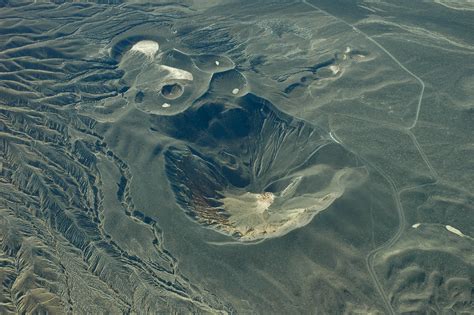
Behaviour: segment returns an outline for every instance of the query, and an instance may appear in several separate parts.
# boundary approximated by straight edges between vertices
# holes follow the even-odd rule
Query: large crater
[[[324,132],[307,123],[293,118],[279,111],[269,102],[250,93],[240,97],[212,98],[208,94],[183,113],[170,117],[156,117],[156,126],[169,135],[180,140],[179,144],[169,147],[165,153],[167,175],[178,203],[189,217],[203,225],[242,241],[250,241],[281,236],[295,229],[306,225],[320,212],[326,209],[347,190],[365,180],[367,176],[366,170],[355,156],[326,136]]]

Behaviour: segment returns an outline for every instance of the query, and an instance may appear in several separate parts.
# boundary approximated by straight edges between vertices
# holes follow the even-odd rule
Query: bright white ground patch
[[[446,225],[445,228],[449,231],[459,236],[464,237],[465,235],[459,230],[449,225]]]
[[[239,195],[228,194],[225,198],[221,199],[227,212],[230,214],[229,220],[231,227],[228,232],[238,232],[241,236],[241,240],[246,241],[251,241],[263,238],[269,238],[281,236],[295,229],[303,226],[309,223],[316,214],[330,206],[334,200],[338,198],[343,193],[337,192],[332,192],[320,197],[311,197],[310,200],[303,200],[294,204],[288,203],[287,207],[275,207],[275,202],[280,198],[269,192],[258,194],[246,192],[246,193]]]
[[[193,76],[190,72],[177,68],[171,67],[164,65],[160,65],[159,68],[163,71],[164,71],[169,73],[163,78],[163,81],[170,80],[184,80],[191,81],[193,80]]]
[[[145,93],[149,93],[153,91],[159,91],[164,85],[171,84],[178,82],[183,83],[193,81],[193,75],[189,72],[185,70],[164,65],[158,65],[154,64],[149,66],[137,76],[136,83],[136,89],[144,91]]]
[[[238,233],[241,241],[253,241],[266,238],[278,237],[286,234],[295,229],[305,226],[320,212],[328,208],[337,198],[341,197],[349,183],[355,181],[360,181],[360,175],[357,170],[346,168],[335,173],[325,189],[312,193],[300,193],[299,189],[302,182],[303,175],[295,176],[285,189],[276,194],[269,192],[258,193],[246,192],[226,192],[223,198],[218,200],[223,204],[223,209],[229,216],[227,225],[221,228],[228,234]],[[312,171],[323,172],[320,168]]]
[[[336,74],[340,72],[340,67],[335,65],[332,65],[328,68],[333,72],[331,73]]]
[[[132,52],[136,52],[141,53],[145,55],[149,58],[153,58],[156,53],[159,49],[159,45],[157,42],[149,40],[142,40],[144,41],[140,41],[135,44],[134,44],[130,50]]]

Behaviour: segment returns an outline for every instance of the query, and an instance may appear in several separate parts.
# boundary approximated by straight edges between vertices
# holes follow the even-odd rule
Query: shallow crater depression
[[[185,112],[172,117],[156,117],[156,124],[164,132],[184,142],[169,147],[165,154],[167,175],[178,203],[189,217],[203,225],[244,242],[279,237],[307,224],[320,212],[326,209],[347,190],[360,184],[367,178],[367,170],[353,154],[324,136],[324,132],[311,125],[280,112],[269,102],[250,93],[240,97],[215,98],[209,93]]]
[[[181,96],[183,92],[183,87],[180,85],[176,83],[171,83],[173,84],[168,84],[163,86],[161,89],[161,93],[165,98],[169,99],[173,99],[177,98]]]
[[[124,94],[124,98],[138,109],[149,114],[166,115],[172,115],[184,111],[193,99],[197,98],[206,91],[212,74],[200,70],[195,64],[192,56],[171,47],[166,47],[162,49],[159,43],[149,40],[142,40],[135,43],[130,43],[128,50],[125,49],[120,57],[119,68],[124,74],[122,81],[130,87]]]

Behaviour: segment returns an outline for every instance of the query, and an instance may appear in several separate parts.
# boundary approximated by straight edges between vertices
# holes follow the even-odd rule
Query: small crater
[[[208,73],[213,73],[226,71],[231,69],[235,67],[234,63],[228,57],[216,55],[199,55],[194,58],[194,61],[197,67],[201,70]]]
[[[181,96],[182,95],[184,90],[182,86],[176,83],[172,84],[170,84],[164,85],[161,89],[161,93],[163,96],[164,97],[168,99],[175,99]]]
[[[135,97],[135,101],[136,103],[140,103],[143,102],[144,97],[144,93],[141,91],[140,91],[136,93]]]
[[[221,95],[230,95],[239,97],[245,95],[249,90],[247,80],[243,74],[236,70],[233,69],[228,71],[217,73],[213,75],[210,85],[210,91]]]

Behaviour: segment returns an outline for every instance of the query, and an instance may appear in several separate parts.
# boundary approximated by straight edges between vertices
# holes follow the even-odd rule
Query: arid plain
[[[474,314],[474,5],[468,0],[410,1],[216,1],[80,3],[1,2],[0,21],[0,314]]]

